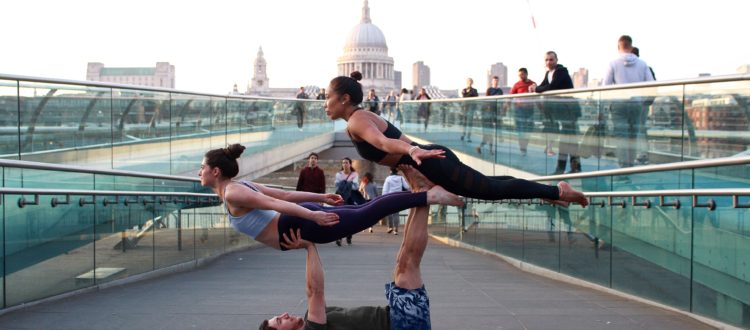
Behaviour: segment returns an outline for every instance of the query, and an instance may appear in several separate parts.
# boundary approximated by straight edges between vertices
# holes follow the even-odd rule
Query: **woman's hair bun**
[[[235,159],[239,158],[245,149],[245,147],[240,144],[232,144],[225,148],[225,152],[230,158]]]
[[[356,80],[356,81],[360,81],[363,77],[361,73],[359,71],[355,71],[350,74],[350,77]]]

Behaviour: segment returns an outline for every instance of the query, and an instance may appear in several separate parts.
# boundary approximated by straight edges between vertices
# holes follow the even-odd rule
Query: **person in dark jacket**
[[[577,154],[578,144],[578,128],[577,121],[581,114],[580,106],[575,98],[567,97],[555,97],[545,100],[542,105],[543,123],[543,133],[547,133],[548,138],[551,135],[560,135],[557,166],[554,173],[559,174],[564,173],[569,157],[570,159],[570,173],[581,172],[580,158]],[[548,70],[541,84],[529,86],[529,91],[540,93],[548,91],[568,89],[574,88],[572,80],[566,67],[558,63],[557,54],[553,51],[548,51],[545,55],[545,63]],[[549,156],[553,154],[550,150],[546,150]]]
[[[463,128],[463,132],[460,138],[462,142],[466,136],[466,142],[471,143],[471,130],[472,130],[475,111],[475,104],[472,102],[463,102],[464,112]],[[467,87],[463,89],[461,93],[463,98],[474,97],[478,97],[478,93],[476,89],[472,87],[473,83],[473,78],[467,78],[466,83]]]
[[[296,188],[296,191],[303,191],[317,193],[325,193],[325,175],[323,170],[318,167],[318,154],[313,152],[308,157],[308,166],[302,169],[299,176]]]
[[[424,119],[424,129],[426,132],[428,125],[429,119],[431,112],[431,103],[427,102],[423,103],[419,103],[418,112],[417,124],[419,125],[421,120]],[[430,96],[427,93],[424,87],[421,87],[419,93],[414,100],[426,101],[431,100]]]
[[[494,139],[497,126],[497,132],[501,134],[502,130],[501,121],[499,119],[503,115],[498,113],[498,104],[502,100],[492,100],[483,106],[481,116],[483,138],[479,146],[476,147],[476,151],[481,154],[482,147],[487,143],[489,146],[489,153],[494,155],[493,139]],[[503,95],[503,91],[499,86],[499,76],[493,76],[491,82],[491,87],[488,87],[486,91],[486,96],[499,96]],[[498,141],[502,141],[502,135],[498,135]]]

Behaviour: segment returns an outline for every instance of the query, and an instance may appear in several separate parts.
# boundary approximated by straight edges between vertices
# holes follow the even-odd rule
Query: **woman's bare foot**
[[[559,199],[557,201],[553,201],[553,203],[559,201],[571,203],[575,203],[579,204],[584,207],[588,205],[588,200],[583,193],[580,192],[571,187],[567,182],[562,181],[557,184],[559,189],[560,193]]]
[[[428,204],[438,204],[456,206],[463,206],[464,204],[463,200],[458,196],[445,190],[445,189],[440,186],[436,185],[427,191],[427,200]]]
[[[433,183],[423,175],[419,171],[408,165],[399,165],[399,169],[403,172],[412,189],[412,191],[416,192],[427,191],[436,185]]]

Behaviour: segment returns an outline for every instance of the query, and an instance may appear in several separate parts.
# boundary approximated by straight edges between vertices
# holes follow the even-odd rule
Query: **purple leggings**
[[[397,192],[380,196],[366,203],[359,205],[348,205],[329,207],[325,207],[315,203],[302,203],[298,205],[311,210],[335,213],[339,215],[339,223],[332,226],[321,226],[311,220],[285,214],[280,215],[278,226],[279,241],[283,242],[283,233],[289,234],[290,229],[301,229],[301,238],[314,243],[328,243],[359,232],[372,226],[388,215],[409,208],[427,205],[427,192],[414,193],[408,192]],[[282,251],[286,249],[281,247]]]

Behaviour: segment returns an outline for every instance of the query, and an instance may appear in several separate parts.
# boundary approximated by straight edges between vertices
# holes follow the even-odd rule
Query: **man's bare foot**
[[[445,190],[445,189],[440,186],[436,185],[427,191],[427,200],[428,204],[438,204],[456,206],[463,206],[464,204],[463,200],[458,196]]]
[[[584,207],[588,205],[588,199],[584,195],[584,194],[576,190],[570,186],[567,182],[562,181],[557,184],[560,192],[559,201],[579,204]]]
[[[399,165],[399,169],[403,172],[412,189],[412,191],[416,192],[427,191],[436,185],[433,183],[423,175],[419,171],[408,165]]]

